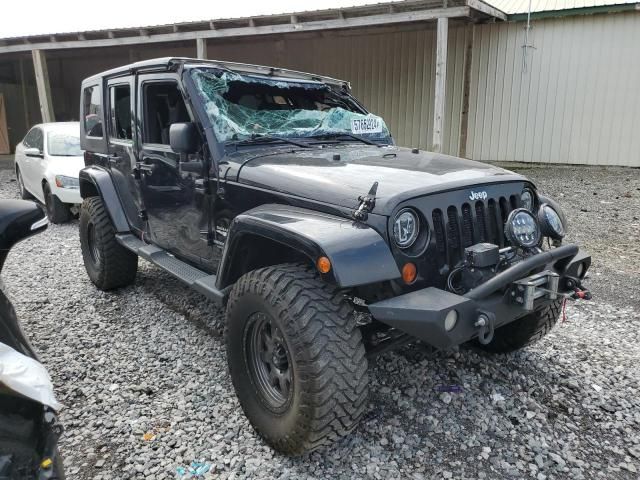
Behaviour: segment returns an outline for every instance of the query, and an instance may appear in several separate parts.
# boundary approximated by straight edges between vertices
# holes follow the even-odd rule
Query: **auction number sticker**
[[[382,133],[382,124],[379,118],[373,117],[366,117],[364,118],[352,119],[351,124],[351,128],[353,134],[359,134]]]

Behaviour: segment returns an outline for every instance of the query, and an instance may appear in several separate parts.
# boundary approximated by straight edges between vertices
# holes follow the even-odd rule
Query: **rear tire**
[[[48,183],[43,183],[43,192],[45,200],[45,205],[48,218],[51,223],[58,224],[66,222],[70,220],[72,216],[70,211],[69,206],[60,201],[56,195],[52,193],[51,189]]]
[[[15,172],[16,170],[16,177],[19,190],[20,196],[22,199],[27,200],[33,199],[33,196],[28,192],[24,186],[24,183],[20,169],[16,164]]]
[[[247,417],[258,434],[275,450],[288,455],[297,455],[326,446],[351,432],[357,425],[366,408],[368,392],[367,361],[361,335],[351,306],[337,290],[320,279],[314,269],[300,265],[281,265],[248,272],[234,285],[227,307],[227,359],[236,394]]]
[[[556,300],[547,306],[542,308],[508,324],[496,329],[494,333],[494,337],[489,344],[483,345],[478,342],[478,346],[482,349],[492,353],[506,353],[514,351],[535,343],[549,333],[556,324],[562,309],[562,300]]]
[[[109,290],[133,284],[136,276],[138,259],[137,255],[127,249],[118,243],[115,236],[116,232],[107,213],[104,208],[101,198],[97,197],[90,197],[85,199],[81,207],[79,229],[81,247],[84,264],[88,275],[92,282],[101,290]]]

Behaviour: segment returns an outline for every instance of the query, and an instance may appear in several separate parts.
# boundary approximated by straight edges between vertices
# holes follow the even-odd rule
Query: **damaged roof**
[[[632,5],[640,2],[638,0],[531,0],[531,13],[552,12],[556,12],[568,10],[574,10],[623,5]],[[504,12],[510,15],[519,14],[527,14],[529,7],[530,0],[489,0],[490,4]]]

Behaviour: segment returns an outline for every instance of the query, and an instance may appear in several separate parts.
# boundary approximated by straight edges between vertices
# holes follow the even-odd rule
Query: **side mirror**
[[[175,123],[170,125],[169,135],[170,145],[174,152],[182,154],[191,154],[197,152],[199,148],[199,137],[196,125],[191,122],[186,123]]]
[[[33,148],[28,148],[24,149],[24,154],[29,157],[36,157],[43,158],[43,154],[38,148],[32,147]]]

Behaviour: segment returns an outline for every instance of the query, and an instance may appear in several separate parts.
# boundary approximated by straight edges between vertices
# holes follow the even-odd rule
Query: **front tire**
[[[45,205],[48,218],[51,223],[58,224],[66,222],[70,220],[72,216],[70,211],[69,206],[60,201],[56,195],[52,193],[51,189],[48,183],[43,183],[43,192],[45,200]]]
[[[506,353],[521,349],[538,341],[548,334],[556,324],[561,312],[563,300],[556,300],[550,304],[519,319],[496,329],[494,333],[494,337],[490,343],[486,345],[478,344],[480,348],[492,353]]]
[[[351,305],[335,288],[323,282],[312,268],[299,265],[281,265],[252,271],[240,278],[233,288],[227,307],[227,355],[229,369],[236,393],[245,414],[256,431],[275,450],[288,455],[298,455],[330,444],[351,432],[357,425],[365,409],[368,395],[367,361],[361,335]]]
[[[85,199],[81,207],[79,229],[81,247],[84,264],[88,275],[92,282],[101,290],[109,290],[133,284],[136,276],[138,259],[137,255],[127,249],[118,243],[115,236],[116,232],[104,207],[100,197],[90,197]]]

